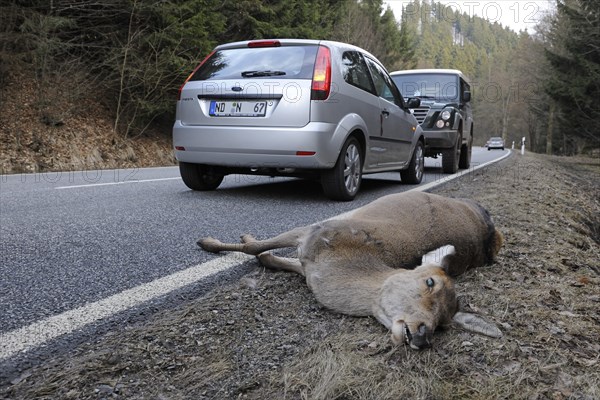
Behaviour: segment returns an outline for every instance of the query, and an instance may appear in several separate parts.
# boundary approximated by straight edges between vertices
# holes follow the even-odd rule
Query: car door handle
[[[384,109],[382,112],[382,116],[383,115],[386,117],[388,117],[390,113],[388,110]]]

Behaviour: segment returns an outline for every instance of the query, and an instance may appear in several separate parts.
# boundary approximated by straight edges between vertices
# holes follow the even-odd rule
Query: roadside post
[[[524,137],[522,138],[521,151],[521,155],[524,155],[525,153],[525,144],[526,138]]]

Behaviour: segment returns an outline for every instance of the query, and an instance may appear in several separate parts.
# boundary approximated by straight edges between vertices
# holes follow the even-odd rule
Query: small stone
[[[100,394],[112,394],[114,390],[113,389],[111,386],[105,384],[101,384],[103,385],[99,385],[95,390],[95,393]]]
[[[257,287],[257,282],[256,280],[252,278],[245,277],[240,280],[240,283],[243,288],[244,287],[251,289],[256,289]]]
[[[511,330],[512,329],[512,325],[508,324],[510,323],[500,322],[502,323],[499,323],[503,328],[507,330]]]

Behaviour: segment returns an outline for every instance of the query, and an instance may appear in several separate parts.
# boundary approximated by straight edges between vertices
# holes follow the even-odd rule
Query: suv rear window
[[[404,74],[392,76],[394,81],[401,92],[406,97],[415,97],[441,99],[453,99],[457,98],[458,92],[458,80],[457,76],[448,74]]]
[[[245,48],[225,49],[215,52],[194,74],[190,80],[194,81],[205,80],[241,79],[257,78],[266,79],[272,78],[279,79],[312,79],[314,64],[318,47],[317,45],[303,45],[301,46],[290,46],[259,48]]]

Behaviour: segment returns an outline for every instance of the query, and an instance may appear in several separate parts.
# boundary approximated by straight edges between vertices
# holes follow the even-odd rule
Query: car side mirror
[[[409,98],[407,102],[407,107],[410,108],[416,108],[420,107],[421,101],[419,98]]]
[[[463,92],[463,100],[466,102],[470,102],[471,100],[471,93],[470,91],[467,91]]]

